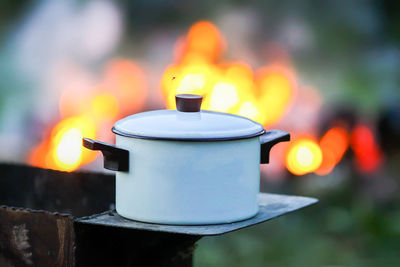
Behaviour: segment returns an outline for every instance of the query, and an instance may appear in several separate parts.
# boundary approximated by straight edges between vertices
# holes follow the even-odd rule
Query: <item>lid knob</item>
[[[180,94],[175,96],[176,100],[176,106],[178,111],[183,112],[199,112],[201,107],[202,99],[203,98],[201,95],[187,94]]]

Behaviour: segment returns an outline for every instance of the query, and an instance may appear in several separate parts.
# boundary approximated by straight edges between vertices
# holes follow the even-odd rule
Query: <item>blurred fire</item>
[[[274,46],[275,54],[282,55],[255,71],[246,62],[231,62],[221,59],[226,47],[226,42],[216,26],[206,21],[200,21],[192,26],[187,35],[178,39],[175,48],[175,62],[166,69],[161,80],[161,88],[166,101],[167,108],[175,109],[175,94],[190,93],[203,95],[203,109],[236,114],[252,119],[267,127],[279,122],[290,109],[295,101],[303,103],[303,115],[318,111],[320,96],[300,98],[300,93],[311,87],[302,85],[298,93],[298,82],[294,71],[289,64],[288,56],[282,48]],[[129,60],[115,59],[107,64],[103,77],[97,85],[88,88],[87,84],[77,82],[78,85],[63,91],[60,100],[60,121],[45,133],[42,142],[30,153],[29,162],[34,165],[47,168],[71,171],[94,160],[97,153],[82,149],[81,140],[83,136],[91,138],[104,137],[102,130],[111,125],[116,119],[141,110],[146,98],[146,86],[144,76],[140,68]],[[294,140],[286,146],[281,162],[293,175],[302,175],[313,172],[319,175],[328,175],[342,159],[350,144],[355,153],[357,166],[361,171],[368,172],[376,170],[382,161],[382,154],[375,140],[371,129],[364,125],[358,125],[351,131],[345,127],[334,125],[317,140],[309,126],[297,131],[308,133],[299,136],[294,126],[291,130]],[[314,94],[318,94],[316,90],[307,90]],[[298,115],[293,121],[298,124]]]
[[[317,141],[312,138],[308,137],[301,137],[291,142],[287,149],[285,161],[286,162],[286,166],[290,172],[296,175],[302,175],[313,172],[319,168],[322,162],[323,155],[320,147]]]
[[[94,159],[96,154],[90,151],[81,149],[82,137],[87,136],[93,138],[96,136],[97,132],[96,126],[90,118],[86,116],[79,116],[75,117],[70,117],[61,121],[52,128],[50,136],[42,141],[30,154],[29,161],[32,165],[54,169],[70,171],[76,169],[79,165],[90,162]]]
[[[340,161],[347,150],[349,145],[349,134],[347,129],[340,126],[335,126],[327,131],[320,139],[319,142],[314,138],[308,137],[301,137],[292,142],[288,147],[286,153],[286,166],[291,173],[297,175],[302,175],[313,172],[319,175],[328,175]]]
[[[175,51],[176,62],[167,68],[161,82],[162,91],[166,99],[167,108],[175,108],[175,94],[190,93],[203,95],[204,99],[202,109],[238,114],[254,120],[264,125],[270,125],[279,121],[288,109],[290,103],[293,99],[296,88],[296,83],[293,70],[286,64],[274,62],[254,72],[249,65],[243,62],[229,62],[221,60],[220,58],[225,49],[226,45],[223,37],[217,28],[211,22],[201,21],[191,27],[187,35],[178,40]]]
[[[347,149],[349,144],[349,135],[347,130],[343,127],[337,126],[327,131],[322,137],[319,143],[320,149],[321,147],[323,159],[320,166],[315,172],[319,175],[325,175],[330,173],[339,162],[341,160]]]
[[[351,146],[354,152],[355,156],[355,162],[356,166],[361,172],[365,173],[369,173],[373,172],[377,170],[381,164],[383,159],[383,155],[379,147],[376,142],[373,131],[369,127],[365,125],[359,124],[353,130],[351,136]]]
[[[175,49],[175,62],[165,70],[161,83],[162,91],[166,101],[167,108],[175,109],[175,94],[190,93],[203,95],[204,99],[202,107],[204,109],[237,114],[254,120],[265,126],[270,126],[280,121],[289,110],[297,95],[298,86],[294,71],[290,66],[288,56],[282,47],[274,45],[266,52],[273,52],[272,62],[256,71],[244,62],[230,62],[222,60],[221,57],[226,48],[226,42],[216,26],[206,21],[201,21],[194,24],[190,29],[187,35],[178,39]],[[284,163],[286,167],[292,174],[301,175],[314,172],[319,175],[328,175],[340,161],[348,149],[350,140],[350,134],[347,128],[339,126],[334,126],[323,134],[319,141],[310,133],[293,140],[286,148],[284,158]],[[356,128],[351,135],[351,141],[360,169],[370,171],[376,168],[380,161],[381,155],[371,136],[365,128]],[[318,100],[320,96],[308,98]],[[306,108],[307,113],[312,107]],[[300,88],[310,88],[305,85]],[[299,136],[295,132],[292,136]]]
[[[97,138],[106,125],[127,114],[141,110],[145,101],[146,95],[144,75],[139,67],[131,61],[123,59],[117,59],[110,61],[107,65],[103,80],[99,85],[89,88],[72,88],[63,92],[60,99],[60,108],[61,120],[53,127],[44,133],[42,142],[32,150],[29,156],[29,163],[36,166],[53,169],[69,171],[75,170],[81,165],[89,163],[95,159],[97,153],[82,148],[82,137]]]

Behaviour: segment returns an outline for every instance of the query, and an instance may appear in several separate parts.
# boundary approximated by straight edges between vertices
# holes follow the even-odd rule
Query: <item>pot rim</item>
[[[114,127],[112,127],[111,131],[117,135],[118,135],[126,137],[142,139],[151,140],[155,140],[176,141],[192,141],[201,142],[222,141],[230,141],[235,140],[248,139],[263,135],[266,132],[264,128],[262,131],[251,134],[235,137],[212,137],[198,138],[194,138],[188,137],[190,138],[176,137],[157,137],[151,136],[137,135],[124,132],[118,130]]]

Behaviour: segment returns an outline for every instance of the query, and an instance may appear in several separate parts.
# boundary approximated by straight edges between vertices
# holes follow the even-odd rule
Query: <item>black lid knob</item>
[[[176,100],[176,106],[178,111],[183,112],[199,112],[201,107],[202,99],[203,98],[201,95],[187,94],[180,94],[175,96]]]

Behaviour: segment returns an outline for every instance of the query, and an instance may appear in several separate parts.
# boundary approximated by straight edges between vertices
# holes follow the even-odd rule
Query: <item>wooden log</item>
[[[192,266],[192,257],[194,244],[201,236],[188,235],[142,230],[136,230],[80,223],[78,219],[84,216],[94,215],[109,210],[113,207],[115,192],[114,175],[79,172],[70,173],[31,167],[22,165],[0,164],[0,266],[131,266]]]
[[[73,218],[68,215],[57,214],[44,211],[36,211],[28,209],[20,209],[1,206],[0,209],[0,266],[73,266],[74,251],[74,239]]]

